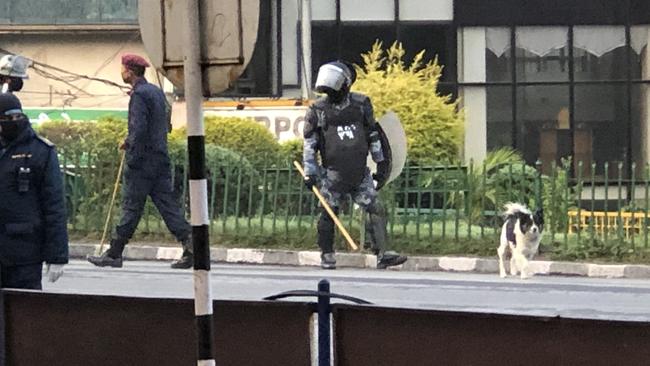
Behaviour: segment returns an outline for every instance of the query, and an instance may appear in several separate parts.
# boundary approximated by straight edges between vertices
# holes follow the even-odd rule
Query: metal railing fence
[[[486,250],[493,250],[500,233],[501,224],[500,211],[506,202],[522,202],[533,209],[544,206],[546,241],[566,250],[586,243],[613,242],[624,244],[627,250],[646,249],[649,241],[650,169],[646,166],[640,169],[633,163],[629,170],[619,163],[561,165],[550,163],[543,175],[540,161],[534,166],[522,164],[502,164],[491,168],[471,162],[466,165],[420,166],[407,164],[401,176],[380,193],[388,214],[388,233],[393,240],[417,246],[424,252],[431,243],[449,243],[484,242]],[[267,162],[262,166],[253,167],[242,164],[214,164],[208,167],[209,212],[211,236],[223,240],[257,243],[263,246],[265,241],[271,240],[291,246],[315,240],[316,224],[320,211],[317,200],[304,186],[301,178],[290,162]],[[92,235],[102,230],[119,161],[114,157],[84,155],[71,158],[62,154],[61,162],[64,167],[70,231],[83,235]],[[341,209],[341,220],[356,238],[364,238],[365,215],[350,201]],[[152,204],[148,201],[137,235],[168,235],[163,223]],[[176,165],[173,170],[174,189],[187,208],[189,194],[186,175],[186,165]],[[118,202],[112,219],[116,220],[120,213]]]

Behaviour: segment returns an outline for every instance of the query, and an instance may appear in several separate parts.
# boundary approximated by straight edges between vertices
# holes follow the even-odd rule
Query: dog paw
[[[506,273],[500,273],[500,277],[502,278],[506,278],[507,277]]]

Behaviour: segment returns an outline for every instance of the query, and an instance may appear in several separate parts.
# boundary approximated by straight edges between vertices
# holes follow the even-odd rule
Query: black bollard
[[[370,305],[371,303],[365,300],[346,295],[342,295],[330,292],[330,284],[328,280],[324,279],[318,283],[318,291],[308,290],[296,290],[288,291],[275,295],[265,297],[264,300],[277,300],[292,297],[312,297],[316,296],[318,299],[317,309],[318,315],[318,366],[331,366],[331,338],[330,315],[331,313],[330,298],[335,298],[363,305]]]
[[[330,285],[328,280],[324,279],[318,283],[318,304],[317,308],[318,312],[318,366],[331,366],[330,347],[331,349],[330,308]]]
[[[2,290],[2,281],[0,275],[0,366],[5,366],[6,357],[5,340],[5,333],[6,329],[5,324],[5,320],[4,297],[4,293]]]

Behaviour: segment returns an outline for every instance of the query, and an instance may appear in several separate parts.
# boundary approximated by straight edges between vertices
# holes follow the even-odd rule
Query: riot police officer
[[[386,212],[378,197],[370,171],[366,164],[369,151],[373,160],[378,163],[385,160],[370,99],[363,94],[350,92],[350,88],[356,77],[354,69],[349,63],[337,61],[323,65],[319,69],[316,84],[316,90],[327,95],[316,100],[307,112],[304,130],[304,141],[303,160],[306,177],[305,184],[310,189],[316,184],[334,212],[338,213],[343,198],[349,195],[361,207],[369,214],[373,247],[372,251],[377,255],[377,268],[381,269],[403,263],[408,259],[394,252],[386,251],[387,232],[386,227]],[[321,268],[333,270],[336,266],[333,244],[334,238],[334,222],[324,209],[318,223],[318,244],[321,250]],[[317,153],[320,154],[322,166],[318,164]]]
[[[68,261],[68,240],[66,224],[66,213],[62,177],[56,152],[52,143],[36,134],[31,127],[29,120],[23,112],[19,99],[11,93],[0,93],[0,259],[1,273],[0,284],[4,287],[31,289],[41,289],[42,267],[44,261],[47,265],[47,276],[52,283],[62,275],[64,266]]]
[[[1,92],[16,92],[21,90],[23,86],[23,79],[28,79],[27,69],[31,63],[31,61],[22,56],[8,54],[0,58],[0,86]]]
[[[122,69],[121,74],[123,81],[131,85],[128,119],[128,135],[121,148],[126,150],[126,161],[124,175],[124,187],[122,207],[122,217],[113,234],[109,249],[100,256],[89,256],[88,261],[98,266],[122,267],[122,252],[135,231],[142,215],[147,197],[150,196],[169,229],[183,247],[182,258],[172,264],[172,268],[190,268],[193,264],[193,255],[190,241],[191,227],[184,217],[182,209],[174,196],[171,173],[171,165],[167,147],[168,120],[165,96],[161,89],[150,83],[144,78],[145,68],[150,66],[145,59],[137,55],[127,54],[122,57]]]

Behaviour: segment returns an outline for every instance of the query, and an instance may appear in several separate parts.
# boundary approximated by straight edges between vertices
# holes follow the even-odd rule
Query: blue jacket
[[[135,84],[131,93],[128,115],[128,133],[126,141],[126,161],[129,168],[135,172],[140,171],[155,172],[170,166],[167,145],[167,135],[169,126],[166,101],[165,96],[161,89],[154,85],[147,82],[144,78],[140,78]]]
[[[67,221],[62,177],[56,152],[53,144],[35,134],[31,127],[27,127],[13,142],[4,147],[0,145],[0,264],[7,266],[40,263],[44,261],[51,264],[64,264],[68,262],[68,238],[66,225]]]

